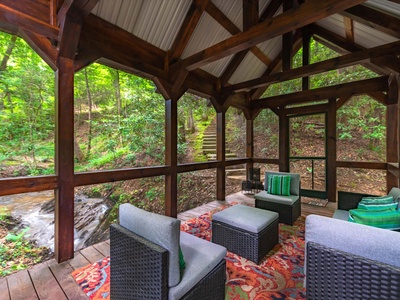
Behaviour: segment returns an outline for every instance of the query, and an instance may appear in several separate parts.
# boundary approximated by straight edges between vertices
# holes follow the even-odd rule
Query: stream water
[[[0,209],[5,209],[11,212],[14,217],[21,219],[23,225],[30,228],[26,234],[29,239],[36,241],[38,246],[45,246],[54,251],[54,191],[46,191],[44,192],[39,192],[4,196],[0,198]],[[103,199],[97,198],[89,198],[85,196],[75,196],[75,214],[74,221],[75,225],[74,242],[75,251],[85,246],[85,242],[90,238],[92,233],[96,230],[109,208],[105,203]]]

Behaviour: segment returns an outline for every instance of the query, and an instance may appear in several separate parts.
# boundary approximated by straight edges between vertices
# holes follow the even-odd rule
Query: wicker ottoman
[[[279,214],[275,212],[251,207],[243,205],[234,205],[234,206],[214,214],[212,220],[212,242],[219,244],[225,247],[230,251],[250,260],[258,264],[274,246],[278,244],[279,240]]]

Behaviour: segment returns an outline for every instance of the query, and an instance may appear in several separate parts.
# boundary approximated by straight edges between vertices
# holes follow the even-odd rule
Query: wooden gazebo
[[[331,202],[336,200],[336,168],[345,167],[387,170],[387,189],[399,185],[399,144],[400,0],[394,0],[175,0],[17,0],[0,0],[0,30],[21,36],[56,72],[56,170],[54,176],[44,176],[0,179],[0,195],[5,195],[52,189],[56,191],[55,234],[55,253],[59,263],[74,256],[74,188],[79,186],[154,176],[165,176],[165,215],[177,216],[177,177],[179,173],[213,168],[217,170],[217,200],[225,199],[225,168],[231,165],[261,163],[278,164],[280,171],[289,171],[289,117],[309,113],[325,113],[327,122],[326,196]],[[165,100],[165,165],[152,167],[81,173],[74,173],[74,73],[96,61],[153,80]],[[387,106],[387,163],[336,161],[336,112],[352,95],[367,94]],[[177,161],[177,102],[186,91],[209,98],[217,113],[217,161],[180,165]],[[279,118],[279,159],[253,156],[253,122],[261,110],[270,108]],[[245,158],[225,160],[225,113],[230,106],[242,109],[247,121],[246,140],[247,154]],[[316,89],[309,89],[309,76],[361,63],[380,76],[375,78]],[[302,77],[302,92],[260,99],[268,85]],[[310,65],[309,46],[311,37],[338,52],[343,56]],[[292,55],[303,46],[303,66],[295,69],[290,68]],[[307,104],[294,108],[289,105],[298,103]],[[312,104],[325,99],[322,104]]]

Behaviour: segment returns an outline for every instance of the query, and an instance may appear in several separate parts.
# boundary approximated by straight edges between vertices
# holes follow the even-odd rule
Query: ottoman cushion
[[[247,231],[254,233],[258,233],[268,226],[270,223],[279,218],[279,214],[275,212],[265,210],[238,204],[224,210],[213,215],[213,220],[219,221],[234,227],[240,228]]]

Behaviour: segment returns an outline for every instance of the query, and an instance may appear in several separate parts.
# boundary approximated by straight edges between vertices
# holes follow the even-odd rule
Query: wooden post
[[[58,183],[59,187],[56,191],[55,196],[55,254],[57,262],[62,262],[71,258],[74,256],[74,60],[67,58],[59,57],[58,62],[58,69],[56,72],[55,92],[56,100],[56,123],[55,150],[55,172],[58,179]]]
[[[170,99],[165,101],[165,147],[166,145],[165,154],[165,163],[169,166],[170,170],[169,174],[165,176],[165,215],[173,217],[177,217],[177,201],[178,193],[177,170],[177,122],[177,103],[178,103],[177,99]]]
[[[303,27],[305,28],[302,28],[303,38],[303,46],[302,61],[302,65],[305,66],[309,65],[310,57],[310,40],[311,38],[310,33],[307,27]],[[310,83],[309,76],[308,76],[302,78],[302,90],[308,90],[309,88],[309,81]]]
[[[336,131],[336,99],[329,99],[328,108],[328,112],[326,115],[326,154],[327,158],[326,163],[326,185],[327,197],[330,202],[336,202],[337,180],[336,160],[337,156]]]
[[[283,110],[279,112],[279,171],[284,172],[289,172],[290,170],[289,155],[289,119],[285,114]]]
[[[222,161],[222,165],[217,168],[217,200],[224,201],[225,199],[225,185],[226,187],[225,178],[225,147],[225,133],[226,129],[225,120],[225,111],[221,112],[217,112],[217,160]]]
[[[253,118],[249,119],[246,119],[246,157],[251,159],[251,161],[250,162],[246,164],[246,174],[249,174],[249,169],[254,167],[253,166],[254,148],[254,119]]]
[[[399,113],[400,91],[399,76],[392,76],[389,78],[388,91],[388,103],[386,111],[386,143],[387,147],[386,151],[387,155],[387,163],[393,163],[397,164],[400,162],[399,157],[399,131]],[[389,192],[392,187],[399,187],[400,182],[398,177],[397,177],[389,171],[387,171],[387,192]]]
[[[282,35],[282,71],[286,71],[291,69],[292,67],[292,60],[293,38],[293,33],[294,32],[290,31]],[[293,0],[283,0],[283,12],[285,12],[293,8]]]

